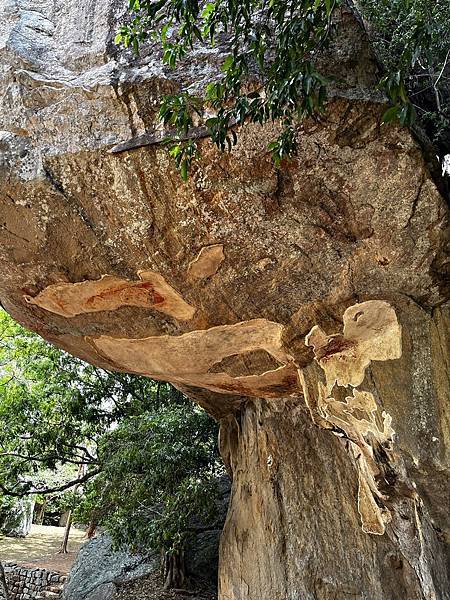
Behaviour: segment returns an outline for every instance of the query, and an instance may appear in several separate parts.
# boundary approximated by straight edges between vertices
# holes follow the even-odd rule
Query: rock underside
[[[220,155],[205,138],[200,141],[202,160],[184,185],[164,149],[156,143],[113,154],[111,147],[153,130],[160,95],[181,88],[195,91],[217,74],[222,50],[197,49],[194,59],[167,73],[152,47],[138,59],[119,52],[111,42],[125,7],[111,0],[73,3],[0,1],[0,225],[1,303],[12,316],[56,345],[96,365],[172,381],[221,421],[221,452],[234,479],[232,501],[222,542],[221,597],[226,600],[288,598],[445,598],[444,542],[448,531],[449,397],[448,208],[419,146],[407,130],[379,124],[384,108],[372,91],[378,70],[365,36],[347,12],[340,15],[340,34],[326,68],[344,82],[329,101],[325,120],[304,122],[299,134],[299,156],[276,171],[266,147],[277,131],[276,125],[241,127],[239,144],[230,154]]]

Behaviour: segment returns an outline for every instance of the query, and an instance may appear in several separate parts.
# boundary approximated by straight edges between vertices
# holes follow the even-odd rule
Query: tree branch
[[[92,457],[88,456],[86,458],[75,456],[77,455],[71,457],[73,458],[63,457],[55,454],[46,456],[42,456],[28,455],[23,454],[14,452],[0,452],[0,457],[5,457],[18,458],[23,459],[28,462],[32,461],[41,462],[46,462],[50,460],[54,460],[59,461],[64,463],[68,463],[77,465],[81,464],[85,465],[98,464],[98,461]]]
[[[102,468],[98,468],[88,473],[82,477],[68,482],[59,486],[51,488],[35,489],[31,489],[25,490],[21,492],[15,492],[10,490],[0,483],[0,489],[4,495],[15,497],[22,497],[36,494],[43,495],[53,494],[57,493],[62,492],[72,487],[82,484],[101,472]]]

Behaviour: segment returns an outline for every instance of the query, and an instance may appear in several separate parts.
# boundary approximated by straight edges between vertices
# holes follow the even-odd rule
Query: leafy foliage
[[[179,553],[192,528],[192,515],[206,518],[214,508],[216,476],[222,472],[217,446],[217,423],[170,385],[129,374],[105,372],[57,349],[16,323],[4,312],[0,312],[0,510],[6,511],[17,500],[8,495],[34,494],[41,503],[46,493],[55,489],[46,509],[77,510],[77,519],[105,525],[118,543],[141,549],[151,547]],[[82,488],[78,487],[80,467],[86,474]]]
[[[77,512],[76,519],[85,519],[95,513],[97,522],[105,526],[111,533],[117,545],[125,544],[137,550],[145,548],[163,549],[167,552],[179,552],[192,531],[192,518],[209,519],[213,510],[217,477],[223,470],[217,450],[217,425],[205,412],[184,399],[177,407],[169,403],[157,409],[125,420],[112,432],[103,438],[99,451],[99,459],[102,464],[102,473],[86,488],[86,499]]]
[[[360,5],[365,17],[371,24],[375,33],[375,45],[382,62],[387,71],[381,82],[381,86],[386,92],[393,105],[385,114],[384,121],[389,122],[398,118],[402,124],[411,124],[414,120],[417,112],[421,122],[427,129],[434,141],[439,143],[450,129],[450,71],[449,67],[450,51],[450,0],[392,0],[388,1],[370,0],[361,0]]]
[[[296,152],[296,126],[303,117],[323,112],[327,93],[327,80],[316,68],[315,59],[321,49],[327,46],[333,31],[333,13],[343,0],[211,0],[205,3],[198,0],[129,0],[130,22],[121,26],[115,41],[138,52],[140,45],[149,38],[159,41],[163,51],[163,62],[171,68],[187,58],[197,45],[215,46],[219,43],[226,48],[226,57],[222,65],[222,75],[208,84],[204,93],[205,106],[216,113],[204,121],[212,140],[220,150],[231,150],[238,140],[233,127],[248,121],[261,124],[270,120],[281,123],[281,134],[269,146],[276,166]],[[450,11],[450,0],[361,0],[357,5],[376,33],[376,44],[386,72],[380,83],[393,106],[384,114],[384,122],[399,121],[403,125],[412,125],[419,109],[421,120],[433,125],[434,137],[438,139],[449,125],[448,94],[444,93],[445,69],[449,57],[448,42]],[[170,151],[185,181],[192,161],[198,157],[197,141],[185,138],[195,115],[201,119],[205,108],[200,100],[183,91],[163,98],[160,107],[160,117],[164,124],[174,127],[170,142]],[[425,108],[408,97],[422,94],[430,89],[434,91],[435,105],[430,105],[428,94]]]
[[[88,469],[97,466],[96,449],[99,437],[116,421],[128,414],[137,414],[143,410],[157,386],[155,382],[125,374],[108,373],[60,351],[13,321],[5,312],[0,311],[0,482],[4,485],[12,484],[12,489],[17,493],[46,486],[42,478],[45,469],[55,471],[61,463],[76,465],[85,464]]]
[[[219,80],[210,82],[205,90],[205,99],[208,106],[215,110],[215,115],[204,121],[212,140],[220,150],[230,149],[237,143],[237,136],[231,127],[248,119],[253,122],[280,121],[283,127],[280,136],[269,147],[277,164],[294,152],[296,145],[293,127],[303,116],[322,111],[326,97],[326,80],[314,67],[314,54],[328,43],[332,27],[332,13],[341,0],[303,0],[295,2],[279,0],[215,0],[205,3],[194,0],[161,0],[153,1],[130,0],[131,22],[122,26],[115,40],[127,47],[132,47],[137,51],[141,43],[149,36],[157,38],[162,46],[164,63],[173,68],[192,51],[196,42],[214,47],[218,41],[225,41],[229,52],[222,66],[223,75]],[[175,126],[176,134],[171,150],[184,179],[192,161],[197,155],[197,142],[183,139],[192,122],[192,109],[201,116],[200,103],[184,92],[163,98],[160,110],[162,122]]]

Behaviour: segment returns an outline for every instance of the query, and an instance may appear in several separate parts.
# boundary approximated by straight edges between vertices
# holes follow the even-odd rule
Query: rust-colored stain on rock
[[[168,380],[175,383],[205,388],[216,392],[239,394],[255,397],[279,397],[280,393],[288,395],[298,390],[297,369],[291,356],[286,353],[282,341],[283,325],[264,319],[256,319],[248,321],[215,327],[205,330],[198,330],[178,336],[154,336],[141,339],[121,339],[105,336],[88,339],[100,355],[108,358],[121,369],[159,379]],[[226,372],[213,372],[213,367],[227,357],[241,354],[245,355],[256,350],[264,350],[278,361],[282,366],[266,372],[235,377]]]
[[[401,327],[398,321],[394,310],[386,301],[372,300],[351,306],[346,310],[343,316],[344,327],[343,334],[327,336],[317,324],[312,328],[305,340],[306,345],[313,347],[316,360],[325,372],[329,393],[335,384],[342,386],[357,386],[362,383],[366,369],[372,360],[381,361],[399,358],[401,354]]]
[[[153,309],[183,321],[191,320],[195,312],[195,308],[189,305],[164,279],[159,273],[148,271],[138,272],[139,278],[138,282],[116,277],[111,275],[105,275],[99,280],[70,283],[64,282],[48,286],[34,298],[28,295],[24,296],[25,300],[46,310],[67,317],[73,317],[79,314],[112,310],[125,306],[135,306]]]

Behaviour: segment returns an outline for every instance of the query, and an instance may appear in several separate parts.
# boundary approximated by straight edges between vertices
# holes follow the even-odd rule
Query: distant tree
[[[60,552],[65,552],[73,516],[89,525],[91,534],[100,523],[110,531],[117,545],[125,545],[136,550],[159,549],[164,557],[166,587],[181,586],[184,577],[183,548],[193,528],[192,517],[207,518],[214,509],[216,477],[224,471],[217,449],[217,424],[201,409],[188,400],[173,386],[132,375],[108,372],[89,365],[60,351],[18,325],[5,312],[0,313],[0,504],[6,500],[36,494],[41,501],[48,496],[54,505],[56,498],[60,509],[70,512]]]
[[[57,494],[85,482],[99,472],[100,468],[97,457],[98,440],[113,424],[127,415],[138,414],[154,401],[161,385],[148,379],[125,374],[107,372],[92,366],[57,349],[13,321],[5,312],[0,311],[0,492],[10,496]],[[60,472],[62,464],[73,465],[73,469],[65,472],[64,480],[49,477],[49,473]],[[83,475],[79,477],[75,474],[81,464],[84,468]]]

